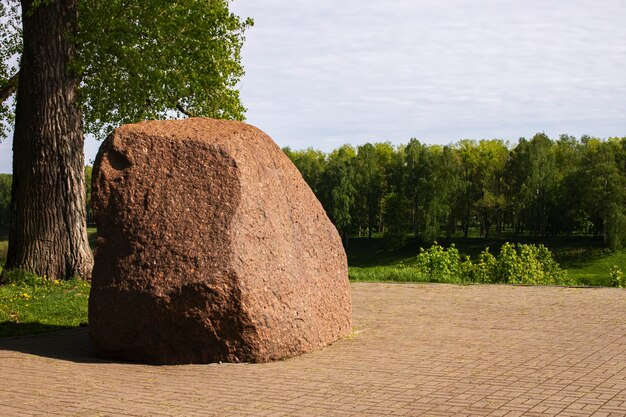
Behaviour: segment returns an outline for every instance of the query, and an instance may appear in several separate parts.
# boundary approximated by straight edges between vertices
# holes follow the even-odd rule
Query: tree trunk
[[[470,215],[470,203],[469,194],[466,194],[465,209],[464,217],[463,222],[464,234],[464,238],[468,238],[469,229]]]
[[[76,0],[59,0],[41,3],[33,8],[33,0],[22,0],[23,42],[16,107],[16,120],[13,147],[12,217],[6,266],[7,269],[20,268],[50,279],[90,278],[93,259],[87,240],[84,177],[84,142],[81,111],[77,103],[78,77],[67,67],[76,52],[71,37],[76,28]]]
[[[368,239],[372,239],[373,227],[373,211],[371,207],[371,204],[368,198]]]
[[[605,216],[603,216],[602,221],[602,232],[603,246],[606,247],[608,246],[608,242],[607,223],[607,217]]]
[[[451,239],[456,227],[456,220],[452,214],[449,214],[446,220],[446,237],[449,241]]]

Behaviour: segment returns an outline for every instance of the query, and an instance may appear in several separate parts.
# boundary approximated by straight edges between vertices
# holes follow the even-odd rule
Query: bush
[[[473,266],[469,260],[470,264],[468,268],[469,276],[473,282],[482,283],[491,283],[496,282],[497,272],[498,266],[496,257],[489,252],[489,246],[479,255],[478,262]]]
[[[446,250],[436,242],[427,250],[421,248],[415,262],[415,266],[418,271],[430,277],[431,281],[438,282],[461,282],[463,279],[460,254],[453,244]]]
[[[488,247],[480,254],[475,264],[466,256],[463,260],[455,246],[451,245],[447,250],[436,243],[428,249],[421,248],[413,266],[415,270],[416,280],[423,281],[425,275],[430,281],[439,282],[453,282],[500,283],[539,285],[571,285],[566,273],[554,260],[551,252],[544,245],[533,245],[504,243],[497,257],[490,253]]]
[[[571,283],[567,276],[566,271],[563,271],[554,260],[551,252],[543,245],[534,245],[518,244],[514,247],[511,243],[506,243],[501,250],[507,252],[497,260],[500,268],[500,274],[499,278],[500,282],[506,282],[514,284],[549,285],[567,285]]]
[[[626,288],[626,278],[620,268],[616,265],[615,265],[611,268],[610,272],[610,276],[612,285],[619,288]]]

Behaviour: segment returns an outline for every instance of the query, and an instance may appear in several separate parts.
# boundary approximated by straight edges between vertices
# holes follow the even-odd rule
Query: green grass
[[[406,247],[399,250],[391,251],[387,250],[383,239],[352,238],[349,243],[347,251],[349,267],[349,274],[351,281],[402,281],[425,282],[430,281],[429,277],[421,276],[409,267],[419,252],[419,242],[410,242]],[[541,242],[553,252],[555,259],[577,285],[592,286],[611,286],[609,270],[615,265],[626,272],[626,251],[612,252],[603,249],[600,241],[584,237],[574,238],[556,238]],[[500,239],[494,238],[487,239],[479,238],[457,238],[447,241],[442,239],[439,243],[446,248],[451,243],[455,244],[460,253],[470,256],[474,261],[485,247],[489,246],[491,253],[497,254],[504,242],[514,240],[509,237]],[[528,238],[516,239],[521,243],[539,243],[539,241]]]
[[[351,281],[356,282],[376,282],[385,281],[408,282],[429,282],[429,279],[421,274],[416,274],[413,269],[397,265],[388,265],[386,266],[354,267],[349,267],[349,276]]]
[[[5,285],[0,285],[0,338],[45,333],[53,331],[75,328],[87,323],[87,308],[90,286],[88,282],[75,280],[69,281],[45,281],[30,274],[14,272],[8,275]],[[0,272],[5,259],[8,245],[6,236],[2,236],[0,242]],[[95,230],[89,230],[91,240]]]
[[[83,323],[87,323],[87,308],[90,285],[88,282],[74,280],[70,281],[45,281],[28,274],[12,273],[8,278],[8,282],[0,287],[0,338],[25,335],[79,327]]]
[[[561,262],[562,267],[567,269],[569,276],[575,280],[581,285],[598,286],[611,286],[611,282],[609,274],[610,269],[614,266],[618,266],[621,271],[626,271],[626,252],[622,251],[611,253],[596,249],[597,250],[582,251],[581,255],[577,258],[569,258]]]

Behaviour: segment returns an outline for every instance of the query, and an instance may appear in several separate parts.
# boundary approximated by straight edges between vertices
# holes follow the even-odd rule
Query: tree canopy
[[[178,0],[174,2],[159,0],[78,0],[77,32],[71,35],[77,47],[77,55],[69,65],[80,77],[78,96],[83,112],[85,132],[102,138],[115,127],[125,123],[158,118],[173,118],[192,115],[243,120],[245,109],[240,100],[237,84],[244,73],[240,58],[245,29],[252,25],[252,19],[241,19],[229,10],[227,0]],[[14,0],[0,0],[0,36],[2,40],[0,47],[0,117],[3,135],[13,127],[14,105],[10,97],[16,92],[21,40],[20,2]]]
[[[12,0],[0,0],[0,139],[6,138],[7,132],[13,127],[14,119],[14,101],[9,99],[16,93],[18,79],[18,57],[21,51],[21,24],[19,10],[19,2]]]
[[[586,136],[579,139],[564,135],[555,141],[542,132],[529,139],[521,138],[514,147],[502,140],[462,140],[447,146],[424,144],[413,138],[406,145],[394,146],[387,142],[361,145],[356,149],[345,145],[327,155],[313,150],[286,152],[314,191],[343,235],[364,235],[381,234],[396,241],[391,247],[402,244],[410,234],[424,242],[455,236],[477,235],[482,237],[499,236],[530,236],[538,238],[579,235],[598,237],[611,249],[621,248],[626,242],[626,137],[603,140]]]

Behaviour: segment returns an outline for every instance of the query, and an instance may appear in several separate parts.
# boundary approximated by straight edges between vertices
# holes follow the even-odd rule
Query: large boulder
[[[89,334],[97,353],[103,357],[159,364],[226,362],[261,362],[279,359],[318,349],[348,334],[351,329],[351,301],[346,258],[339,235],[316,198],[295,167],[270,138],[255,127],[240,122],[195,118],[182,121],[154,121],[124,126],[114,131],[101,146],[93,171],[93,209],[98,228],[92,284],[89,302]]]

